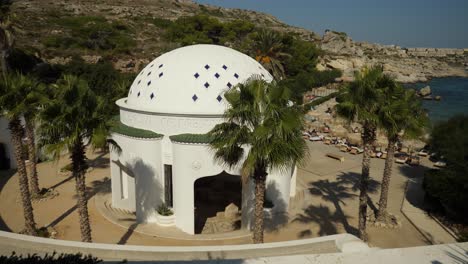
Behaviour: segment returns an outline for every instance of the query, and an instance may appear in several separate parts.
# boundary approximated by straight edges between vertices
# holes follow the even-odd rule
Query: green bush
[[[290,55],[283,57],[282,62],[284,66],[286,75],[291,78],[303,72],[307,72],[310,73],[314,71],[317,63],[318,58],[322,53],[321,51],[314,43],[302,40],[301,38],[291,34],[287,34],[283,36],[282,44],[283,42],[283,53]]]
[[[169,216],[173,215],[173,213],[172,209],[171,209],[164,203],[162,203],[162,204],[158,206],[157,210],[158,214],[159,214],[163,216]]]
[[[69,63],[61,67],[62,72],[65,74],[75,75],[87,81],[90,88],[99,96],[106,99],[102,102],[106,105],[106,111],[110,117],[118,113],[118,108],[115,103],[115,101],[121,98],[126,97],[130,83],[135,78],[135,74],[124,74],[115,69],[110,61],[102,60],[94,64],[87,63],[80,58],[73,58]]]
[[[14,251],[10,256],[0,256],[0,263],[9,264],[27,264],[31,263],[38,264],[90,264],[100,263],[103,261],[99,259],[90,255],[84,255],[80,253],[74,254],[62,254],[58,255],[54,252],[53,254],[47,254],[44,256],[40,256],[35,254],[31,255],[28,255],[24,257],[21,255],[16,255]]]
[[[423,186],[426,191],[428,200],[437,205],[446,215],[454,220],[467,224],[468,222],[468,197],[468,152],[465,151],[468,149],[468,116],[456,116],[444,122],[435,125],[432,131],[430,143],[432,151],[436,152],[439,156],[443,156],[447,164],[447,167],[437,170],[430,170],[425,175]]]
[[[151,21],[154,25],[160,28],[161,28],[165,29],[169,27],[174,23],[170,20],[161,18],[152,18]]]
[[[124,24],[118,21],[107,21],[104,17],[90,16],[72,16],[68,17],[53,17],[49,18],[48,22],[51,26],[56,25],[68,32],[59,36],[45,36],[42,40],[42,42],[46,47],[64,49],[79,48],[83,48],[91,50],[114,50],[117,52],[129,52],[132,47],[136,46],[136,43],[132,35],[132,30]]]

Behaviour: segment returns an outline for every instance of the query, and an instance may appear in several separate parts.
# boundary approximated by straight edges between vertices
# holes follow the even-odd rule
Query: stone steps
[[[135,212],[133,212],[129,210],[117,208],[112,207],[112,205],[111,201],[107,200],[104,203],[105,209],[109,212],[114,216],[120,218],[132,218],[136,219]]]

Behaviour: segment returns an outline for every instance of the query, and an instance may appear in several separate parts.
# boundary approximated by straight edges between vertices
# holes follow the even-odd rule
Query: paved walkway
[[[408,183],[406,189],[406,195],[402,205],[402,212],[416,227],[430,243],[437,244],[456,243],[456,239],[449,233],[433,218],[424,211],[424,199],[425,193],[422,187],[423,178],[421,176],[420,178],[408,179]]]

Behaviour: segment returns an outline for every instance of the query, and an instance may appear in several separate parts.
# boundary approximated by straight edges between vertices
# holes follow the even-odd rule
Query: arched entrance
[[[240,229],[241,225],[242,184],[240,176],[235,175],[231,175],[225,172],[223,172],[217,175],[204,177],[196,180],[194,184],[194,196],[195,210],[194,214],[195,228],[195,234],[207,234],[228,232]],[[232,213],[225,214],[225,208],[233,203],[238,209],[238,214]]]

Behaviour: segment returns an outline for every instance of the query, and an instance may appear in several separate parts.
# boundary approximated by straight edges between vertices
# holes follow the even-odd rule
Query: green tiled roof
[[[212,140],[212,139],[209,135],[205,134],[178,134],[180,135],[176,135],[170,136],[171,141],[183,143],[203,144],[209,144]]]
[[[116,116],[112,119],[111,124],[112,122],[111,128],[111,132],[127,136],[138,138],[150,138],[152,139],[157,138],[161,138],[164,136],[161,134],[159,134],[149,130],[147,130],[131,127],[124,124],[120,121],[120,116]]]

